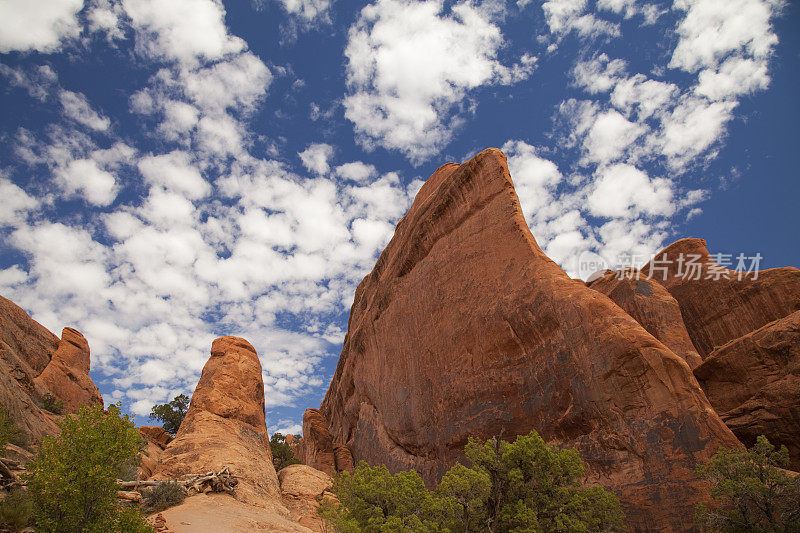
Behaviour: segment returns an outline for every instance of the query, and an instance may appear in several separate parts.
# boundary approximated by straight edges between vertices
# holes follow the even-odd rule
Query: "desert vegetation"
[[[188,410],[190,402],[190,398],[184,394],[180,394],[171,401],[164,404],[157,404],[152,407],[149,419],[159,421],[162,426],[170,435],[175,436]]]

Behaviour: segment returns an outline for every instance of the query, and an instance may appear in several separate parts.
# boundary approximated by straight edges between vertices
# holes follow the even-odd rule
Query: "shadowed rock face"
[[[328,428],[328,422],[317,409],[306,409],[303,418],[303,438],[299,448],[299,460],[305,464],[332,476],[339,472],[353,470],[353,459],[349,449],[345,445],[335,443]]]
[[[782,319],[772,322],[753,332],[731,341],[710,354],[701,366],[695,369],[695,374],[712,404],[725,422],[742,442],[749,446],[754,444],[758,435],[765,434],[774,445],[784,444],[789,449],[793,470],[800,470],[800,310]]]
[[[432,484],[462,455],[468,437],[514,436],[535,429],[546,439],[578,449],[589,470],[589,481],[612,489],[620,496],[632,530],[677,531],[691,528],[693,505],[706,494],[691,472],[697,461],[706,461],[720,445],[739,446],[738,441],[713,411],[685,361],[663,345],[607,297],[573,280],[541,251],[525,223],[503,153],[490,148],[462,165],[442,165],[426,182],[374,268],[357,289],[337,370],[321,407],[335,441],[349,446],[355,460],[386,464],[393,471],[415,468]]]
[[[662,285],[636,270],[614,272],[609,270],[601,277],[586,284],[591,288],[608,296],[652,335],[677,355],[683,358],[692,369],[698,366],[702,360],[693,345],[685,328],[678,303]]]
[[[265,420],[265,403],[261,364],[254,349],[246,340],[235,337],[223,337],[213,341],[210,358],[204,368],[185,417],[174,440],[167,444],[155,477],[173,478],[192,473],[202,473],[228,466],[239,479],[235,497],[244,503],[267,506],[281,497],[268,442]]]
[[[62,332],[62,338],[50,362],[44,370],[35,380],[53,392],[56,397],[64,402],[65,411],[70,412],[77,411],[82,405],[94,403],[103,406],[103,401],[100,392],[89,376],[90,362],[90,351],[88,343],[81,333],[72,328],[64,328]]]
[[[786,316],[800,309],[800,270],[792,267],[775,268],[757,272],[738,272],[724,268],[717,264],[707,250],[705,239],[689,238],[677,241],[663,250],[642,270],[664,286],[678,302],[689,335],[695,347],[703,358],[719,347],[734,339],[744,336],[768,323]],[[696,269],[688,264],[689,257],[700,267]],[[736,257],[732,257],[732,266],[736,266]]]

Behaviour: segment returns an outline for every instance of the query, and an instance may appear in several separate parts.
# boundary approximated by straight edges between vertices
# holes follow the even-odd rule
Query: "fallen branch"
[[[146,481],[117,481],[118,486],[123,489],[137,489],[140,487],[154,487],[169,483],[176,483],[188,490],[198,492],[226,492],[233,495],[235,488],[238,484],[238,479],[230,471],[227,466],[216,472],[212,471],[202,474],[190,474],[184,480]]]
[[[140,493],[135,491],[117,491],[117,498],[127,501],[134,502],[141,502],[142,497]]]

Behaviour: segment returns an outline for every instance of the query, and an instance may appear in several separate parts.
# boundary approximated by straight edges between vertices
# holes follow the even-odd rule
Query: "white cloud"
[[[56,73],[49,65],[41,65],[26,71],[22,67],[14,68],[4,64],[0,64],[0,74],[9,78],[9,85],[22,88],[26,90],[30,96],[42,102],[46,101],[58,80]]]
[[[710,103],[704,99],[688,97],[683,99],[679,105],[668,115],[663,119],[663,128],[660,134],[658,141],[664,154],[669,158],[669,163],[673,168],[680,169],[684,167],[693,159],[704,153],[707,149],[720,140],[725,132],[725,126],[730,120],[737,102],[718,102]]]
[[[562,37],[574,31],[581,37],[618,36],[620,32],[618,25],[598,18],[587,12],[587,0],[547,0],[541,4],[548,27],[551,33]]]
[[[704,96],[712,101],[716,101],[753,93],[767,88],[770,80],[767,70],[767,64],[763,61],[756,61],[752,59],[733,56],[723,62],[719,69],[705,69],[700,72],[698,78],[699,83],[695,90],[696,94]]]
[[[288,13],[297,17],[307,23],[316,22],[330,22],[330,10],[333,0],[278,0]]]
[[[75,194],[82,196],[85,200],[94,205],[103,207],[111,204],[117,196],[118,188],[114,175],[100,168],[93,159],[79,159],[69,162],[65,167],[59,168],[56,172],[56,177],[64,190],[68,195]]]
[[[101,115],[92,108],[85,95],[65,90],[61,90],[59,94],[60,101],[64,114],[71,119],[92,129],[98,131],[103,131],[108,129],[110,125],[110,119]]]
[[[598,114],[588,132],[585,140],[586,158],[591,161],[599,163],[607,163],[623,158],[627,149],[646,131],[643,126],[629,121],[617,111],[610,110]]]
[[[600,168],[587,200],[589,211],[594,215],[603,217],[626,218],[634,218],[640,215],[657,215],[668,216],[674,213],[674,209],[672,184],[668,179],[660,178],[649,178],[647,174],[633,166],[622,164],[617,164]]]
[[[492,83],[516,81],[516,77],[497,60],[497,54],[504,41],[499,28],[490,21],[486,12],[466,2],[457,3],[446,14],[442,1],[420,2],[408,0],[379,0],[361,10],[358,21],[350,29],[346,50],[348,95],[344,99],[345,117],[353,123],[359,142],[368,150],[375,146],[399,150],[416,164],[430,157],[447,144],[464,115],[457,107],[467,96],[470,90]],[[528,67],[520,67],[521,76],[530,75],[532,58],[528,57]]]
[[[163,187],[167,190],[177,192],[193,200],[198,200],[209,194],[211,188],[207,181],[203,178],[197,168],[191,164],[190,154],[180,151],[173,152],[157,156],[149,156],[141,159],[138,164],[138,168],[148,183]]]
[[[21,188],[6,178],[0,176],[0,198],[3,198],[3,208],[0,212],[0,228],[8,226],[18,226],[24,222],[29,212],[37,208],[40,203],[37,199],[29,195]]]
[[[329,162],[333,155],[333,146],[323,143],[312,143],[303,151],[298,153],[304,167],[311,172],[318,174],[327,174],[331,168]]]
[[[240,38],[229,35],[224,23],[225,9],[220,0],[123,0],[123,5],[134,26],[138,31],[137,45],[142,52],[150,56],[176,60],[183,63],[193,64],[199,59],[212,60],[219,59],[228,54],[240,52],[246,45]]]
[[[338,177],[358,183],[364,183],[374,178],[377,174],[377,169],[372,165],[358,161],[354,162],[346,163],[336,167],[335,172]]]
[[[260,59],[249,51],[238,55],[229,60],[217,63],[210,67],[187,72],[183,74],[183,85],[186,95],[198,107],[208,113],[219,113],[231,108],[241,112],[246,112],[252,110],[258,99],[264,96],[272,78],[271,73]]]
[[[679,68],[689,72],[694,72],[707,67],[717,67],[721,60],[734,51],[756,59],[766,59],[778,41],[777,36],[773,33],[770,22],[773,4],[763,0],[730,0],[723,2],[715,0],[676,0],[675,9],[686,11],[686,15],[678,27],[677,32],[680,37],[669,64],[670,68]]]
[[[41,52],[53,52],[58,48],[63,40],[78,37],[80,33],[80,26],[76,16],[83,6],[83,0],[4,0],[0,5],[0,52],[5,53],[16,50],[20,51],[35,50]]]

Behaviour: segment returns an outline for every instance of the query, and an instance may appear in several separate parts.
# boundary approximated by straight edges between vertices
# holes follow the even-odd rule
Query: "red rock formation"
[[[615,272],[609,270],[601,277],[587,283],[589,287],[608,296],[652,335],[688,363],[691,368],[698,366],[702,361],[691,341],[684,325],[680,309],[677,302],[664,287],[644,274],[635,270]]]
[[[4,344],[33,370],[35,375],[39,375],[49,363],[59,344],[59,338],[30,317],[24,310],[9,300],[0,296],[0,338]]]
[[[201,473],[227,466],[239,479],[235,498],[244,503],[266,506],[280,499],[279,486],[270,451],[265,420],[265,400],[261,366],[255,350],[246,340],[235,337],[221,337],[212,343],[211,356],[205,366],[186,415],[174,440],[166,446],[155,476],[162,478],[176,478],[189,473]]]
[[[792,469],[800,471],[800,310],[782,319],[770,323],[755,331],[729,342],[710,354],[701,366],[695,369],[695,374],[715,409],[740,440],[748,446],[753,445],[758,435],[765,434],[773,444],[785,444],[789,450],[792,461]]]
[[[541,251],[527,228],[502,152],[490,148],[466,163],[442,165],[425,183],[374,268],[357,289],[337,370],[321,407],[335,441],[349,446],[355,460],[386,464],[393,471],[416,468],[430,484],[460,457],[468,437],[514,436],[535,429],[546,439],[578,449],[588,468],[589,480],[613,489],[620,496],[632,530],[681,531],[692,527],[693,505],[707,493],[692,474],[696,462],[707,460],[720,445],[735,446],[740,444],[713,411],[685,361],[664,346],[608,298],[573,280]]]
[[[316,409],[306,409],[303,418],[303,436],[300,453],[295,456],[303,463],[327,474],[333,476],[338,472],[353,470],[353,457],[347,446],[335,443],[328,428],[327,419]]]
[[[163,427],[157,426],[142,426],[138,428],[141,435],[158,446],[163,449],[174,439]]]
[[[94,403],[103,406],[102,397],[97,387],[89,376],[90,362],[90,351],[88,343],[81,333],[74,329],[68,327],[63,329],[61,340],[50,362],[36,380],[52,392],[55,397],[64,402],[65,411],[70,412],[77,411],[82,405]]]
[[[774,320],[780,319],[800,309],[800,270],[792,267],[777,268],[752,272],[738,272],[724,268],[717,264],[706,248],[706,241],[694,237],[677,241],[663,250],[642,270],[664,286],[678,302],[689,335],[695,347],[703,358],[716,349],[729,341],[743,336]],[[736,267],[738,262],[733,256],[731,265]]]

